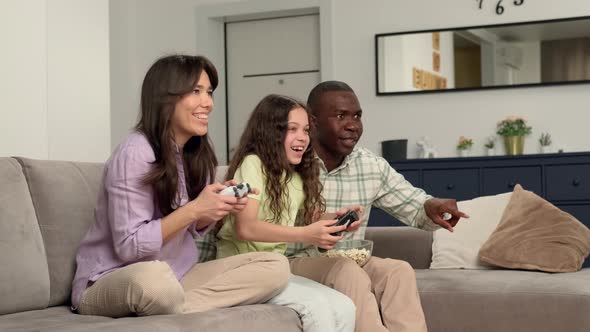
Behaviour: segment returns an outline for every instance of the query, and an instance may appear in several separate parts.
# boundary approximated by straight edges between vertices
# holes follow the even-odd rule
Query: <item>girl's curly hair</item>
[[[321,195],[322,185],[319,179],[319,164],[315,157],[310,143],[303,155],[301,163],[297,165],[291,165],[288,160],[284,148],[284,141],[287,134],[289,112],[294,109],[301,108],[305,110],[310,120],[312,116],[308,108],[302,103],[290,97],[272,94],[263,98],[255,108],[250,117],[231,162],[226,176],[228,180],[233,178],[237,169],[247,155],[253,154],[259,157],[262,163],[262,171],[266,178],[266,193],[269,198],[269,208],[274,220],[278,220],[282,213],[287,207],[288,198],[287,184],[291,179],[294,172],[298,173],[302,180],[305,197],[302,209],[299,213],[303,213],[303,221],[306,225],[312,223],[319,215],[325,211],[325,202]]]

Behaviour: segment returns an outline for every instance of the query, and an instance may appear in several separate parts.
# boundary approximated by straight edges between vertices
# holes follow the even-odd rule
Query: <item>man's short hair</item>
[[[307,104],[313,114],[316,114],[316,107],[319,100],[322,95],[327,92],[336,91],[343,91],[354,92],[351,87],[347,84],[343,82],[339,81],[324,81],[315,86],[310,92],[307,100]]]

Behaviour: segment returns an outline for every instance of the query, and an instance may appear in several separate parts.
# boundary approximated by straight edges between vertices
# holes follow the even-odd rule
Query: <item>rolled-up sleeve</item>
[[[113,157],[105,182],[108,200],[108,216],[113,238],[115,252],[121,260],[129,262],[138,260],[144,257],[157,254],[161,250],[162,244],[161,218],[154,218],[156,206],[152,187],[143,183],[143,179],[152,166],[148,157],[141,151],[128,147]]]
[[[425,213],[424,203],[433,196],[426,194],[424,190],[413,186],[399,173],[392,168],[386,161],[379,159],[379,166],[381,169],[382,183],[381,188],[374,205],[392,215],[402,222],[410,226],[427,230],[434,230],[441,227],[431,221]]]

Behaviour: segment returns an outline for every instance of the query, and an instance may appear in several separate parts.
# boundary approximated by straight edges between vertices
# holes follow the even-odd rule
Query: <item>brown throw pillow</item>
[[[575,218],[532,192],[524,190],[521,186],[517,185],[497,227],[481,248],[478,255],[481,261],[494,265],[507,268],[545,271],[550,272],[572,272],[580,269],[585,259],[590,253],[590,230]]]

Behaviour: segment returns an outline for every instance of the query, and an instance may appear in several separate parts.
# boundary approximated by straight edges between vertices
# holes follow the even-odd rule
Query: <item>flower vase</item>
[[[458,149],[458,155],[461,157],[468,157],[470,155],[469,150],[470,149]]]
[[[495,149],[493,148],[487,148],[486,151],[486,155],[489,156],[495,156]]]
[[[552,151],[551,146],[549,145],[542,145],[540,148],[540,152],[544,154],[547,153],[551,153]]]
[[[519,155],[523,154],[524,148],[524,136],[504,136],[504,141],[506,153],[508,155]]]

